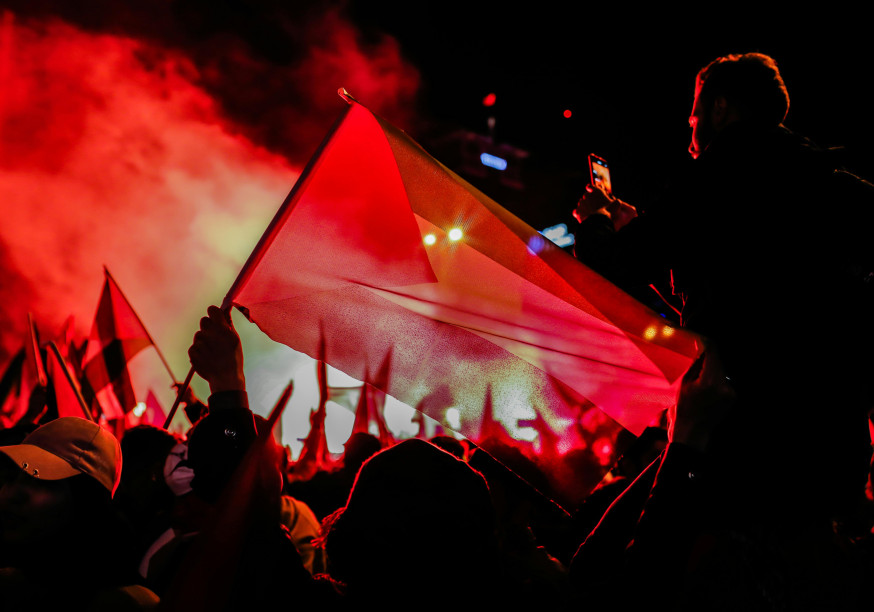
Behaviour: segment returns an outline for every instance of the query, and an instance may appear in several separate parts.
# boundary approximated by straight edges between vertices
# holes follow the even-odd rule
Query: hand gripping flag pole
[[[234,305],[233,301],[238,291],[246,282],[258,264],[293,206],[298,192],[302,190],[320,157],[320,154],[329,143],[334,133],[341,124],[350,106],[344,111],[331,129],[309,161],[252,252],[226,295],[220,308],[228,317]],[[195,373],[192,366],[188,372],[184,381],[177,386],[178,392],[173,405],[164,423],[164,429],[168,429]],[[354,100],[342,87],[337,93],[351,105]]]

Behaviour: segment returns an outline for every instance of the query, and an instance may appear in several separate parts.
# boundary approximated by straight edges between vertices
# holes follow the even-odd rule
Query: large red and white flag
[[[140,319],[105,268],[105,281],[83,360],[83,383],[88,389],[89,400],[97,405],[97,409],[109,420],[124,419],[127,412],[131,411],[137,404],[129,374],[127,363],[143,349],[154,344]]]
[[[675,402],[679,379],[700,350],[695,337],[675,327],[587,268],[430,156],[412,139],[350,98],[348,106],[283,203],[225,300],[225,306],[233,304],[273,339],[316,358],[323,330],[329,364],[362,381],[367,364],[380,363],[391,351],[392,373],[383,390],[411,406],[424,406],[430,416],[444,422],[445,403],[422,401],[436,392],[451,395],[451,404],[461,413],[460,433],[476,437],[486,394],[490,393],[495,418],[512,433],[520,420],[531,420],[536,414],[555,434],[560,453],[579,442],[577,423],[581,408],[596,406],[637,435],[663,410]]]

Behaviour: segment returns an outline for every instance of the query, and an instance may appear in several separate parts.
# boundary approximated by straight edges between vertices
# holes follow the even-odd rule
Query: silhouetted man
[[[817,491],[812,502],[832,502],[847,485],[835,473],[858,465],[851,482],[865,481],[861,469],[870,453],[865,416],[871,398],[864,397],[871,364],[870,273],[874,268],[866,234],[872,220],[870,185],[836,168],[831,155],[783,126],[789,107],[788,91],[773,59],[760,53],[720,57],[699,71],[690,119],[692,171],[646,214],[592,187],[583,195],[574,214],[581,222],[577,235],[577,258],[627,290],[669,278],[675,295],[682,300],[682,323],[715,343],[743,408],[725,448],[755,440],[743,458],[735,450],[733,460],[747,459],[749,471],[775,470],[791,492]]]
[[[593,566],[616,576],[613,594],[634,583],[633,603],[660,601],[677,609],[780,607],[788,609],[824,609],[852,605],[862,589],[845,568],[854,566],[832,548],[830,519],[862,495],[871,451],[866,419],[871,397],[865,393],[871,374],[871,251],[867,237],[872,220],[871,185],[837,168],[829,154],[783,126],[790,99],[774,60],[760,53],[720,57],[699,71],[690,119],[692,170],[652,210],[640,215],[634,207],[591,187],[578,204],[577,257],[627,290],[669,277],[675,295],[682,300],[682,323],[709,339],[703,360],[686,377],[666,451],[623,495],[624,502],[613,506],[578,553],[573,572],[587,594]],[[848,583],[835,589],[839,577]]]

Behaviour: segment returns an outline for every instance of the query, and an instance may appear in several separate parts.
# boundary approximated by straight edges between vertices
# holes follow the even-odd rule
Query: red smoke
[[[220,302],[251,249],[295,181],[301,167],[344,107],[335,90],[343,86],[369,107],[401,125],[412,119],[409,108],[418,86],[418,73],[404,62],[393,39],[362,47],[353,27],[331,12],[302,29],[303,54],[280,67],[257,57],[242,40],[230,37],[174,47],[150,39],[87,31],[56,19],[24,19],[7,10],[0,17],[0,238],[0,368],[21,345],[28,310],[45,333],[54,334],[69,314],[74,314],[79,338],[88,334],[102,283],[103,265],[108,267],[181,379],[188,369],[186,350],[206,305]],[[159,371],[155,379],[166,385],[167,375]]]

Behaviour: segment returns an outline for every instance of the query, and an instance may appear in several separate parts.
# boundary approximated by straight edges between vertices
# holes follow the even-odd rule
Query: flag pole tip
[[[345,100],[348,104],[356,103],[357,101],[344,87],[340,87],[337,92],[339,96]]]

